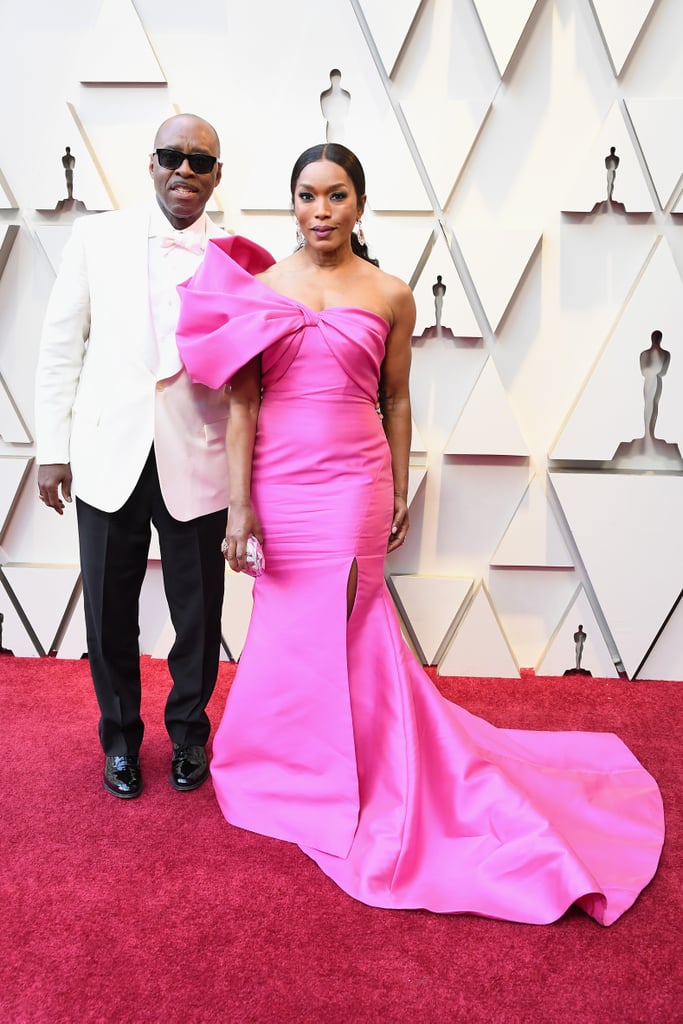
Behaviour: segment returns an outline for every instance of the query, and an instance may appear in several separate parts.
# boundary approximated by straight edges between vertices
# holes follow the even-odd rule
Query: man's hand
[[[72,503],[71,489],[72,475],[69,462],[65,464],[52,464],[40,465],[38,471],[38,486],[40,499],[45,505],[54,509],[60,515],[64,514],[64,502]]]

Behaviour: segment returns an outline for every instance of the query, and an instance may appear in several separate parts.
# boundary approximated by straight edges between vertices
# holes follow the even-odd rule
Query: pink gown
[[[621,740],[612,734],[520,731],[497,728],[443,698],[405,644],[384,578],[385,548],[394,508],[390,456],[375,402],[388,324],[377,314],[349,306],[316,311],[276,293],[253,276],[274,262],[266,251],[238,236],[210,241],[205,260],[189,284],[181,287],[182,308],[177,341],[192,379],[217,388],[248,360],[261,352],[263,393],[253,460],[252,496],[265,533],[266,573],[255,582],[253,611],[246,643],[213,746],[212,779],[223,814],[233,825],[298,844],[346,893],[372,906],[472,913],[531,924],[555,921],[575,902],[602,924],[610,924],[631,905],[656,870],[664,835],[662,803],[657,785]],[[347,580],[354,561],[358,568],[357,594],[349,622],[346,613]]]

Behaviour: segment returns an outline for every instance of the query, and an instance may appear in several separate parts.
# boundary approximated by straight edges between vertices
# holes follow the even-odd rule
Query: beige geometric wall
[[[387,578],[417,655],[446,674],[513,676],[528,668],[552,676],[574,666],[574,631],[582,623],[587,636],[581,665],[596,675],[683,679],[683,264],[683,61],[683,3],[672,0],[325,0],[312,4],[279,0],[248,4],[231,0],[77,0],[20,4],[1,0],[3,129],[0,139],[0,611],[4,614],[2,644],[16,655],[78,657],[85,650],[74,508],[60,518],[37,502],[32,388],[42,317],[74,209],[54,210],[67,193],[61,159],[67,144],[76,158],[73,195],[91,212],[150,201],[147,160],[156,125],[174,111],[195,111],[215,123],[223,142],[224,173],[210,213],[227,230],[249,235],[280,258],[295,246],[288,192],[290,168],[300,151],[327,136],[344,142],[360,155],[369,182],[364,231],[383,268],[411,282],[418,305],[412,376],[411,532],[405,547],[388,560]],[[154,544],[141,604],[142,652],[165,656],[171,634]],[[250,580],[229,573],[224,618],[225,656],[239,654],[249,613]],[[610,203],[605,160],[612,146],[619,157]],[[439,275],[446,288],[439,312],[432,289]],[[666,374],[660,348],[671,354]]]

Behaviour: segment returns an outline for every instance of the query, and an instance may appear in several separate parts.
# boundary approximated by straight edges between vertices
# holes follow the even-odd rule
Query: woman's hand
[[[400,547],[404,543],[409,527],[409,521],[408,510],[406,500],[396,494],[394,497],[394,513],[391,530],[388,542],[387,549],[388,553]]]
[[[230,505],[228,517],[225,540],[222,548],[226,560],[231,569],[236,572],[245,571],[247,567],[246,554],[246,544],[249,536],[253,534],[262,545],[264,540],[263,532],[259,521],[251,504]]]

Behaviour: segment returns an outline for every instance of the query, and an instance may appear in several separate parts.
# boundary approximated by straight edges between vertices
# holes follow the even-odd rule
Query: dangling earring
[[[303,247],[305,243],[305,238],[300,228],[298,221],[296,223],[296,236],[297,250]]]
[[[362,246],[366,246],[366,241],[363,230],[362,225],[360,217],[357,223],[357,236],[359,241]]]

